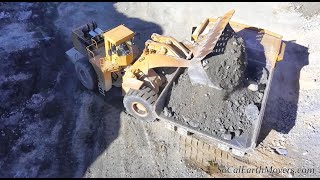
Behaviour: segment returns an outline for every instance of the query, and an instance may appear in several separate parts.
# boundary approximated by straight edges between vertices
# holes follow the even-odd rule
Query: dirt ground
[[[317,150],[320,146],[319,140],[320,96],[320,45],[318,35],[320,34],[319,3],[287,3],[276,2],[246,3],[166,3],[139,3],[133,2],[103,3],[12,3],[0,2],[0,9],[0,97],[0,177],[221,177],[319,177],[320,156]],[[189,37],[193,26],[197,25],[207,17],[217,17],[232,8],[236,10],[233,21],[264,28],[282,35],[287,45],[283,61],[279,62],[276,67],[259,138],[255,151],[242,158],[238,158],[226,153],[221,152],[211,145],[193,137],[185,137],[167,129],[162,121],[151,124],[145,124],[127,115],[124,111],[120,90],[115,88],[103,97],[97,92],[91,92],[85,89],[76,78],[73,65],[64,57],[64,52],[72,47],[70,33],[73,28],[88,22],[95,20],[101,29],[107,29],[122,24],[141,34],[138,45],[142,46],[153,32],[176,37],[179,41]],[[278,173],[217,173],[215,166],[208,166],[208,161],[227,161],[224,167],[256,167],[268,165],[277,168],[293,168],[296,172],[302,168],[314,168],[314,172]]]

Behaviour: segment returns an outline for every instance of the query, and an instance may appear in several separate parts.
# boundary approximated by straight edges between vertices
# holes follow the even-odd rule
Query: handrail
[[[104,73],[104,69],[105,70],[103,66],[104,64],[103,60],[104,62],[104,58],[99,58],[99,63],[102,70]]]
[[[197,27],[192,34],[191,37],[193,41],[197,41],[199,35],[202,33],[209,23],[209,19],[208,18],[204,20],[200,25],[200,26]]]
[[[92,38],[91,39],[91,40],[96,47],[97,49],[98,47],[97,41]]]
[[[96,49],[98,49],[98,46],[97,41],[96,41],[92,38],[91,37],[92,44],[88,45],[86,48],[86,49],[90,56],[91,54],[94,59],[95,55],[94,52],[90,50],[90,47],[95,46]]]
[[[89,55],[92,55],[92,59],[93,57],[95,61],[95,56],[94,52],[89,49],[89,47],[90,47],[94,44],[90,44],[92,45],[87,46],[86,49]]]

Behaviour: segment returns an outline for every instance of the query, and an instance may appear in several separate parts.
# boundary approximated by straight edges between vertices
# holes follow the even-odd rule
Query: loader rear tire
[[[146,86],[139,90],[136,90],[130,89],[128,93],[124,96],[123,103],[127,111],[133,116],[138,119],[140,119],[144,121],[149,122],[155,121],[157,116],[156,115],[153,109],[154,104],[157,99],[157,94],[150,88]]]
[[[82,60],[78,60],[75,64],[75,70],[78,78],[82,84],[84,86],[88,89],[90,90],[94,90],[97,86],[97,76],[92,66],[88,60],[84,59]]]

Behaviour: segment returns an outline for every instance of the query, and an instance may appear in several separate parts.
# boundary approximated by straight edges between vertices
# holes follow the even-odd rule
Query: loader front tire
[[[123,103],[127,111],[133,116],[138,119],[140,119],[147,122],[151,122],[155,120],[156,120],[156,115],[153,109],[154,104],[157,99],[157,94],[150,88],[146,86],[139,90],[136,90],[130,89],[128,93],[124,96]]]
[[[97,76],[92,66],[88,60],[84,59],[80,60],[78,60],[75,64],[75,70],[78,78],[82,84],[84,86],[88,89],[90,90],[94,90],[97,86]]]

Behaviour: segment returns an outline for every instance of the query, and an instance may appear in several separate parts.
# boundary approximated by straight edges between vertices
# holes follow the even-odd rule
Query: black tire
[[[124,96],[123,103],[127,111],[133,116],[138,119],[140,119],[147,122],[151,122],[156,120],[156,114],[153,110],[153,108],[154,104],[157,99],[157,94],[150,88],[146,86],[145,86],[140,90],[136,90],[130,89],[128,93]]]
[[[97,86],[98,80],[97,81],[97,76],[92,66],[88,60],[86,59],[82,59],[84,60],[78,60],[75,64],[75,70],[78,78],[82,84],[84,86],[88,89],[90,90],[94,90]]]

